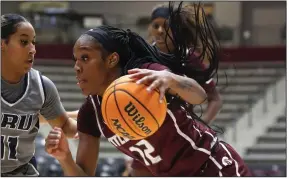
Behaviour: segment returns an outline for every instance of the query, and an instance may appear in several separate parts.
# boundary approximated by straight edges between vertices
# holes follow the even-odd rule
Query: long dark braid
[[[175,58],[179,60],[180,64],[181,71],[183,71],[185,75],[196,80],[201,84],[203,84],[210,79],[214,77],[217,73],[219,62],[220,47],[219,42],[216,37],[216,34],[213,27],[208,21],[202,8],[200,3],[190,5],[183,7],[182,1],[179,5],[178,8],[174,9],[174,2],[170,2],[169,7],[170,11],[169,26],[166,30],[168,35],[167,35],[172,41],[176,49],[172,53],[174,54]],[[190,48],[190,53],[194,53],[199,49],[201,49],[200,54],[196,56],[198,61],[202,63],[206,57],[209,62],[209,67],[205,69],[201,69],[192,67],[188,58],[188,54],[187,52],[189,46]],[[170,37],[168,31],[170,27],[173,37]]]
[[[170,38],[175,48],[175,49],[172,53],[179,62],[179,70],[176,71],[183,71],[185,75],[196,80],[201,85],[212,78],[216,75],[218,80],[217,72],[219,65],[219,61],[220,47],[219,42],[216,37],[216,33],[213,27],[208,21],[200,3],[188,5],[187,8],[183,8],[183,3],[181,2],[175,10],[174,6],[174,2],[170,2],[169,5],[170,18],[169,19],[169,25],[166,31],[166,36],[165,40],[167,44],[167,38]],[[201,69],[191,65],[191,62],[188,57],[192,52],[193,53],[200,48],[202,50],[195,60],[197,60],[202,64],[205,58],[209,61],[209,67],[205,69]],[[173,99],[178,101],[192,117],[197,120],[204,124],[210,128],[206,123],[204,123],[200,116],[196,115],[194,112],[194,106],[176,98]],[[218,128],[215,132],[223,133],[222,129],[216,126],[214,127]],[[172,37],[168,34],[169,27],[172,33]],[[190,47],[189,55],[187,48]]]

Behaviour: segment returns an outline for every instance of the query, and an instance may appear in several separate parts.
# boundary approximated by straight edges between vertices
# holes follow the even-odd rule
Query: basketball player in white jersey
[[[36,161],[34,157],[35,147],[35,138],[38,133],[39,127],[39,115],[41,114],[48,122],[53,127],[59,127],[63,129],[68,137],[74,137],[77,131],[77,127],[76,121],[68,117],[63,106],[62,106],[58,92],[53,82],[46,77],[41,75],[38,71],[33,69],[34,56],[36,52],[35,47],[35,32],[33,26],[22,16],[15,14],[6,14],[1,16],[1,57],[2,61],[1,70],[1,176],[38,176],[39,174],[36,168]]]

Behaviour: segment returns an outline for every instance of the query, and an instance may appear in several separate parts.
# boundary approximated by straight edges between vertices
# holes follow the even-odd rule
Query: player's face
[[[31,68],[33,64],[34,60],[34,55],[36,54],[35,45],[35,31],[32,25],[28,22],[23,22],[18,25],[16,33],[10,36],[10,37],[7,44],[5,40],[1,40],[2,58],[2,65],[4,64],[7,68],[18,73],[23,74],[27,73]]]
[[[151,35],[153,36],[155,43],[156,41],[156,46],[162,51],[167,53],[169,48],[170,51],[173,51],[174,47],[173,48],[173,44],[170,38],[171,37],[172,39],[172,34],[170,28],[168,32],[169,34],[170,35],[166,37],[166,33],[166,29],[168,28],[167,20],[164,18],[157,18],[153,20],[151,24]],[[167,41],[168,48],[167,49],[166,43]],[[166,42],[165,39],[165,37],[166,38]]]
[[[82,91],[84,95],[100,95],[106,89],[107,85],[107,81],[109,74],[109,69],[106,64],[106,60],[102,58],[102,53],[100,49],[101,47],[94,42],[86,36],[81,36],[77,41],[74,46],[73,53],[75,61],[75,66],[74,66],[76,73],[76,77],[78,81],[77,85],[78,84]]]

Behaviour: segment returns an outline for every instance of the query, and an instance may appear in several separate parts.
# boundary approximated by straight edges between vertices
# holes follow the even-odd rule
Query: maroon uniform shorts
[[[212,151],[212,155],[211,156],[213,159],[208,160],[194,176],[207,177],[219,176],[228,177],[248,176],[252,176],[250,171],[249,169],[237,152],[228,144],[222,141],[218,142]]]

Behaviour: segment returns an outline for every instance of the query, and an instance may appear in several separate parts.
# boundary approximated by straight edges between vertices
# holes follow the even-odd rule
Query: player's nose
[[[29,54],[30,56],[34,56],[36,54],[36,50],[35,45],[31,45],[29,49]]]
[[[80,73],[81,72],[81,68],[77,61],[76,60],[74,67],[74,69],[76,73]]]
[[[159,34],[163,34],[164,32],[164,28],[161,26],[159,26],[158,30],[157,30]]]

